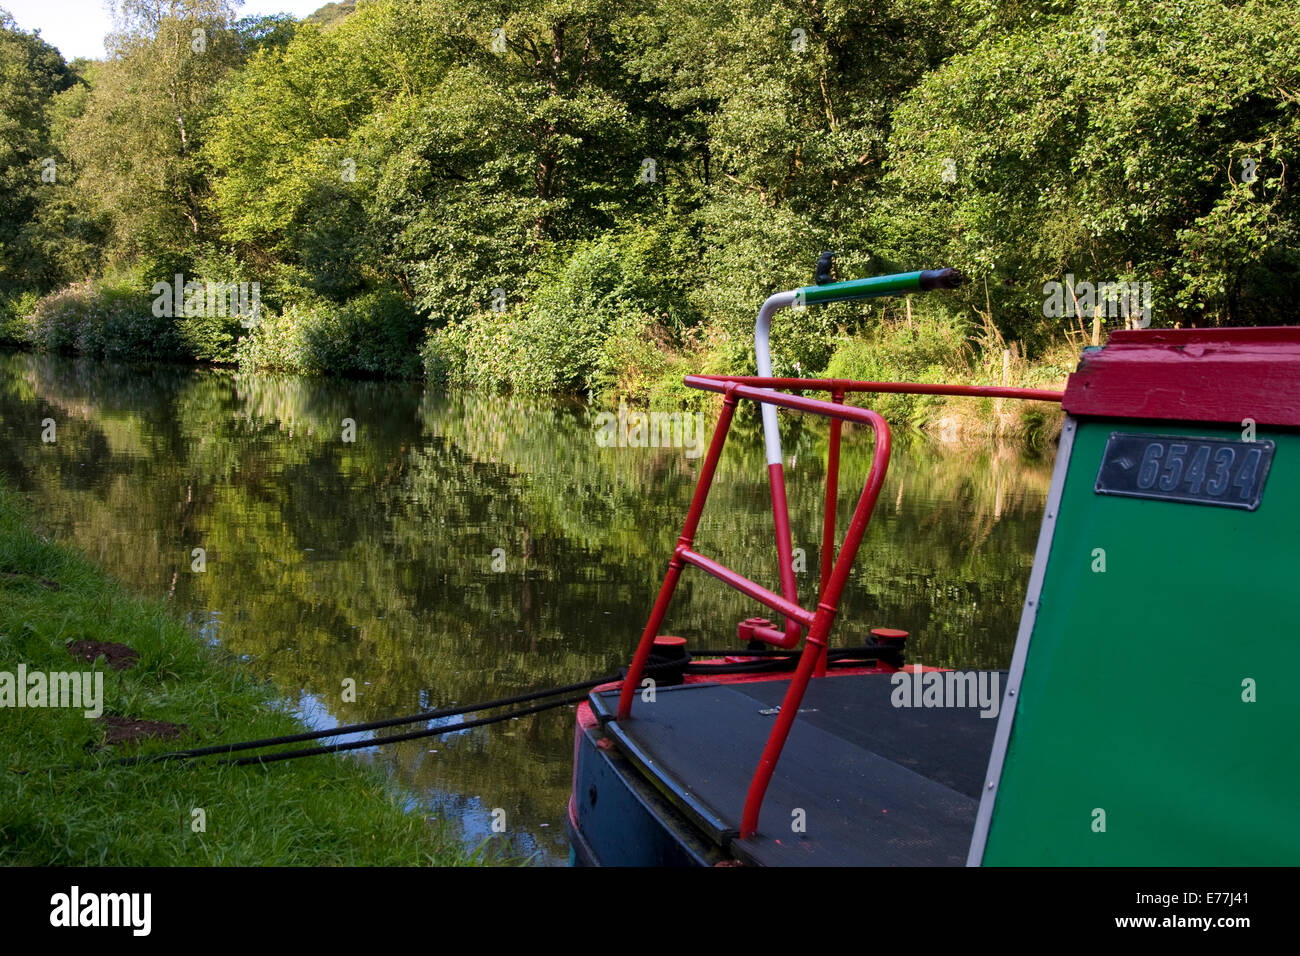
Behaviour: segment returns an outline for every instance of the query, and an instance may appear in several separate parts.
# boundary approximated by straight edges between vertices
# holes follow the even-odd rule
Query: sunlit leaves
[[[1156,286],[1157,322],[1196,320],[1204,310],[1218,321],[1280,321],[1276,293],[1295,272],[1294,230],[1299,211],[1280,173],[1293,159],[1298,143],[1294,97],[1300,51],[1296,4],[1134,3],[1118,1],[1059,5],[1003,34],[988,33],[980,44],[927,76],[897,112],[891,148],[888,200],[876,219],[897,249],[940,258],[990,279],[998,310],[1014,334],[1034,334],[1042,284],[1070,272],[1110,281],[1150,280]],[[1243,155],[1274,173],[1247,189],[1232,175]],[[944,157],[954,157],[959,175],[949,184],[935,174]]]

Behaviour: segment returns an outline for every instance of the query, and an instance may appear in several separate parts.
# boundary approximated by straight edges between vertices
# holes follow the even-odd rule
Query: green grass
[[[37,536],[13,492],[0,485],[0,671],[15,673],[20,662],[31,672],[102,670],[104,713],[187,725],[181,739],[101,747],[104,726],[75,708],[0,708],[0,865],[154,866],[177,865],[461,865],[482,861],[462,849],[446,825],[403,810],[382,771],[339,757],[320,756],[259,767],[222,767],[206,760],[110,767],[112,757],[298,732],[303,727],[278,707],[275,691],[252,680],[198,639],[163,604],[136,598],[72,550]],[[65,644],[76,639],[126,643],[140,654],[136,667],[118,672],[101,659],[94,665],[72,659]],[[205,811],[206,832],[194,832],[195,808]]]

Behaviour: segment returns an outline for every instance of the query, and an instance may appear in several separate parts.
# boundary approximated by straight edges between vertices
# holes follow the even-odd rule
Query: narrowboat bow
[[[930,270],[806,287],[770,296],[757,317],[757,377],[689,376],[686,384],[723,395],[723,406],[677,546],[624,680],[593,690],[578,712],[568,824],[575,863],[606,865],[1272,865],[1300,863],[1300,700],[1289,681],[1300,669],[1300,597],[1294,560],[1300,522],[1300,328],[1122,330],[1085,354],[1063,393],[1024,389],[773,377],[767,336],[775,313],[785,308],[953,287],[960,279],[953,270]],[[1066,414],[1009,670],[958,673],[904,662],[907,633],[845,621],[852,646],[831,647],[831,626],[888,467],[891,433],[878,413],[843,402],[855,392],[904,392],[1060,402]],[[734,413],[742,400],[761,404],[780,587],[775,592],[694,549],[694,538]],[[831,426],[819,588],[813,611],[798,603],[777,416],[778,409],[828,417]],[[683,640],[660,632],[678,581],[687,567],[705,572],[750,597],[782,623],[754,617],[737,624],[737,653],[693,662]],[[841,430],[846,420],[872,429],[873,461],[842,543],[835,549]],[[949,706],[907,706],[927,693]],[[999,700],[996,720],[973,702]],[[793,653],[769,658],[754,649],[768,645]]]

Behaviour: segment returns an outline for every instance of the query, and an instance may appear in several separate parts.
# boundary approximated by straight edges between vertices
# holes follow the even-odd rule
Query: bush
[[[182,316],[175,319],[180,338],[188,355],[200,361],[228,364],[237,362],[236,348],[240,337],[246,333],[248,317],[237,314],[219,315],[206,310],[196,316]],[[193,269],[195,276],[185,276],[206,286],[214,284],[220,286],[235,283],[257,283],[258,300],[261,304],[262,282],[250,278],[248,269],[231,254],[209,249],[194,262]]]
[[[521,305],[503,312],[483,311],[466,319],[452,322],[429,336],[422,353],[427,375],[432,379],[455,385],[498,391],[537,393],[594,389],[605,325],[611,322],[609,311],[591,310],[582,315]]]
[[[0,299],[0,345],[25,346],[30,344],[30,327],[27,318],[35,309],[40,297],[34,292],[25,292],[19,295]]]
[[[166,361],[184,357],[183,345],[171,318],[154,316],[149,283],[137,272],[75,283],[41,298],[35,303],[25,321],[27,341],[37,350],[99,356],[121,360]]]
[[[274,370],[311,374],[328,373],[366,377],[411,378],[419,374],[420,358],[417,348],[425,323],[401,295],[390,289],[363,294],[341,305],[305,295],[298,301],[285,305],[279,313],[264,309],[259,324],[236,345],[235,354],[242,370]]]
[[[507,369],[513,365],[509,357],[513,351],[515,322],[505,314],[481,313],[468,319],[451,321],[441,329],[431,330],[421,350],[421,358],[427,378],[436,382],[492,390],[503,390],[511,383]]]
[[[187,354],[201,361],[223,364],[232,364],[237,361],[236,348],[243,329],[241,316],[222,316],[203,314],[198,316],[186,317],[176,320],[179,337]]]
[[[643,396],[668,366],[682,331],[698,324],[699,316],[685,300],[681,275],[671,276],[677,256],[668,236],[653,229],[637,229],[575,244],[560,266],[542,269],[534,277],[538,288],[531,301],[500,312],[483,310],[433,332],[422,350],[426,373],[432,378],[463,386],[530,392],[581,390],[589,392],[609,391],[635,397]]]
[[[911,322],[892,322],[878,326],[865,336],[842,339],[826,370],[826,377],[871,381],[893,381],[933,383],[948,382],[967,376],[966,361],[970,351],[967,342],[969,323],[962,317],[935,305],[918,310]],[[877,411],[892,424],[920,425],[939,402],[932,396],[868,393],[849,398],[856,404],[865,404]]]
[[[616,315],[600,344],[593,381],[596,390],[605,396],[642,400],[649,396],[655,384],[674,364],[674,352],[668,331],[652,317],[634,308],[623,311]]]

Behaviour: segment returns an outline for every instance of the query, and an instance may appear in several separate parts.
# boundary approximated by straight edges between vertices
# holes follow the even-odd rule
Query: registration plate
[[[1198,437],[1140,434],[1114,432],[1109,437],[1095,485],[1095,493],[1255,510],[1259,505],[1275,447],[1271,440],[1237,441]]]

